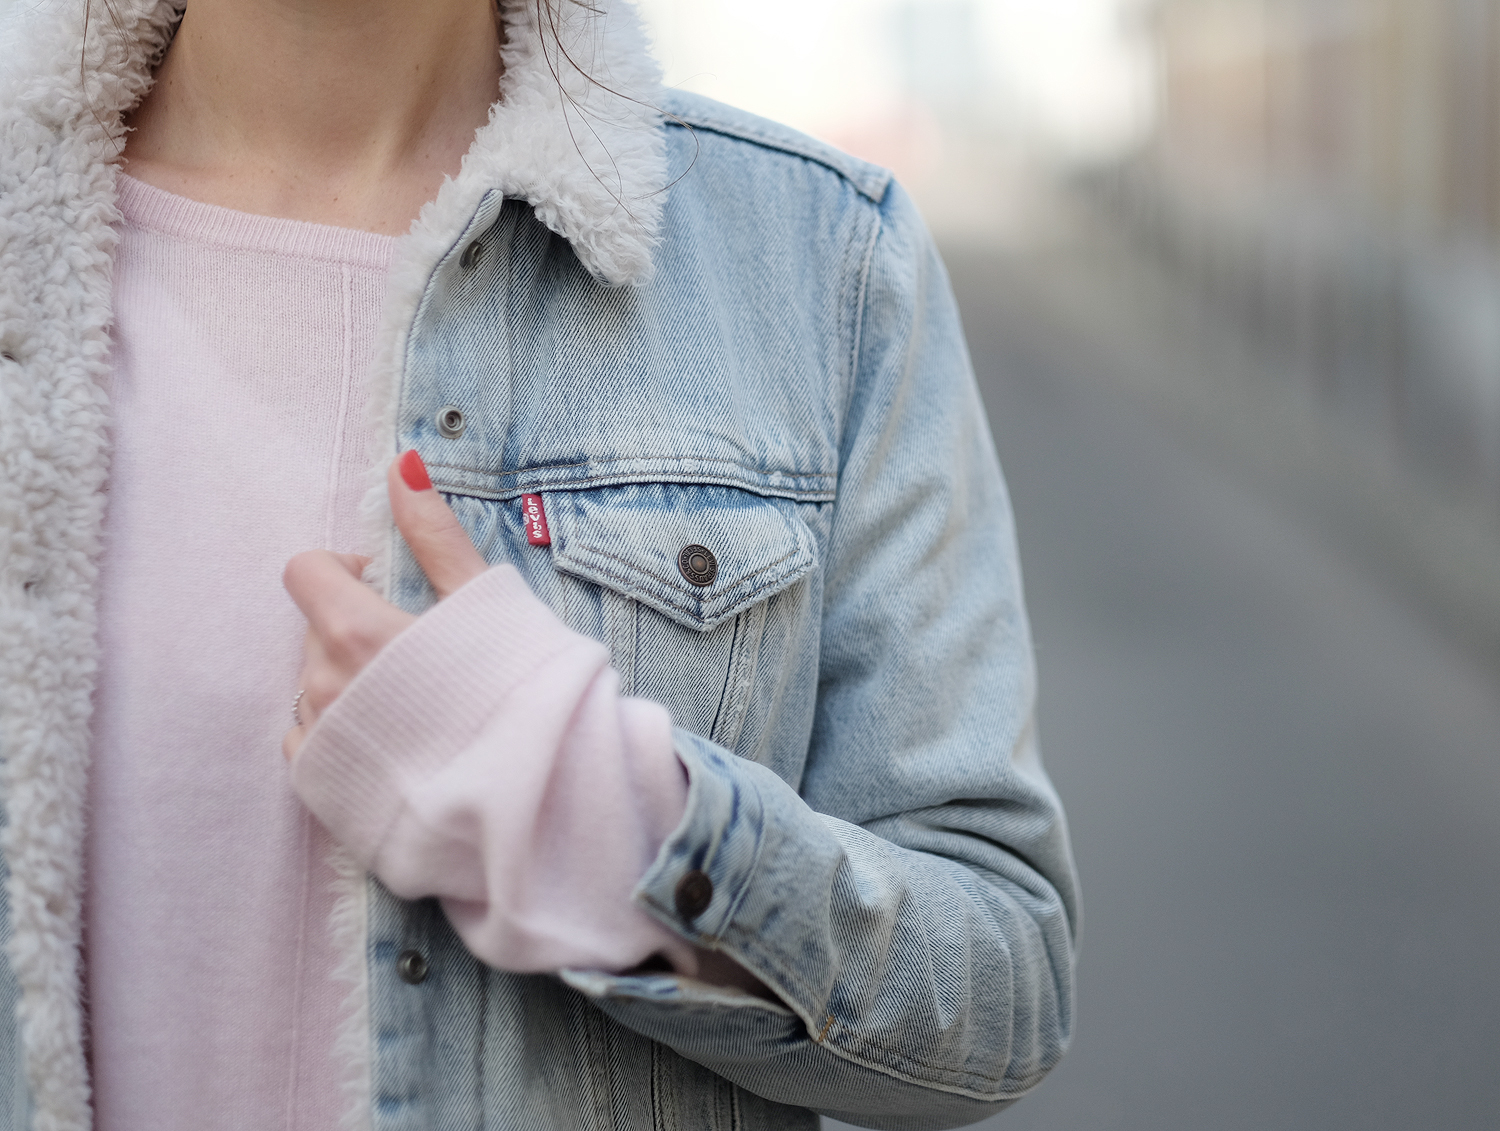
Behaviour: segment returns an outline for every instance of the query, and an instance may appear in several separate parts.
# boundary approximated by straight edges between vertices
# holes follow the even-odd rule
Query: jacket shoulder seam
[[[834,172],[877,206],[882,203],[893,177],[889,170],[844,153],[836,148],[792,129],[735,109],[705,97],[677,92],[667,92],[662,108],[668,127],[708,132],[777,152],[809,160]]]

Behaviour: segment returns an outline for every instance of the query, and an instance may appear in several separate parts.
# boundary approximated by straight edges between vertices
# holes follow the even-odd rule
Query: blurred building
[[[1148,114],[1148,70],[1122,37],[1117,12],[1137,0],[760,0],[636,0],[651,30],[668,82],[785,122],[895,171],[942,239],[965,242],[1005,239],[1028,222],[1029,166],[1039,160],[1101,160],[1135,144]]]
[[[1143,10],[1161,76],[1155,135],[1119,179],[1120,198],[1151,238],[1272,352],[1319,385],[1329,399],[1435,467],[1500,488],[1500,0],[1157,0]]]

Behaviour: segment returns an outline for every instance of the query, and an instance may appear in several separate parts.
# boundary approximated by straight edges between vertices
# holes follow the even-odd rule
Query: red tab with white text
[[[550,534],[545,513],[542,496],[534,494],[527,494],[522,497],[523,509],[523,516],[526,526],[527,539],[530,544],[536,546],[549,546],[551,542]]]

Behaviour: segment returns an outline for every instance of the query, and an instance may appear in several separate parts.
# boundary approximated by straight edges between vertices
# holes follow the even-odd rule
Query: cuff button
[[[708,908],[713,898],[713,883],[707,874],[700,870],[692,870],[683,875],[676,886],[674,895],[675,907],[682,918],[689,921],[694,920]]]

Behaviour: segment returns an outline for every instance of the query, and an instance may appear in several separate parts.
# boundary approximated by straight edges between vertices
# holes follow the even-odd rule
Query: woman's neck
[[[131,175],[168,191],[237,210],[391,234],[404,233],[423,204],[435,195],[445,175],[454,174],[498,93],[501,68],[499,22],[491,0],[193,0],[157,73],[156,85],[130,118],[124,166]]]

